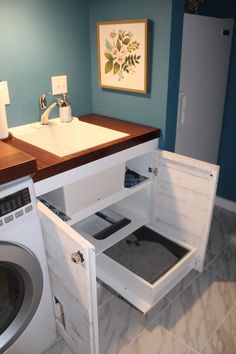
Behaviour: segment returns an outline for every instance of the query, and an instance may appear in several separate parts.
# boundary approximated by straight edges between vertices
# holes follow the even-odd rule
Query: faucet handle
[[[42,94],[39,99],[40,108],[43,109],[47,108],[47,105],[46,94]]]

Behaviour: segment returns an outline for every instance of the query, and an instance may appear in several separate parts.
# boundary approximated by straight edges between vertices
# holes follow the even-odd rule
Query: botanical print
[[[141,55],[139,55],[136,53],[139,49],[140,43],[135,40],[132,40],[133,34],[131,31],[128,32],[122,29],[117,30],[119,31],[113,30],[109,35],[109,39],[106,37],[104,54],[107,60],[104,69],[106,74],[112,71],[114,75],[117,75],[119,81],[123,79],[125,74],[134,74],[136,67],[140,62]]]
[[[99,83],[101,88],[107,88],[131,91],[145,93],[147,92],[147,20],[131,20],[123,21],[101,22],[97,22],[98,55]]]

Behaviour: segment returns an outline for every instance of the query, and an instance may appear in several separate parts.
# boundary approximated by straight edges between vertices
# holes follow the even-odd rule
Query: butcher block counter
[[[37,182],[52,176],[80,166],[134,146],[160,137],[160,129],[107,117],[95,114],[90,114],[79,117],[80,121],[82,121],[129,134],[128,136],[72,154],[62,157],[60,157],[13,137],[4,142],[0,142],[0,182],[1,184],[26,175],[32,175],[34,182]]]

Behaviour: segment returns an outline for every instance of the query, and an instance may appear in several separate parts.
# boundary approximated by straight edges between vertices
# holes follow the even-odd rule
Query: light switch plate
[[[9,94],[7,81],[0,81],[0,103],[4,105],[10,104]]]
[[[52,95],[57,95],[65,93],[68,93],[67,84],[67,75],[63,75],[59,76],[53,76],[51,77],[52,91]]]

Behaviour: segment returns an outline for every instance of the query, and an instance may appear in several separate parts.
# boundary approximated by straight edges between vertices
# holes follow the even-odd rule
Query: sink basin
[[[61,157],[78,152],[106,143],[128,136],[128,134],[80,121],[75,117],[70,123],[62,123],[59,118],[50,119],[50,120],[48,125],[42,125],[39,123],[33,123],[13,128],[10,129],[11,133],[17,138]]]

